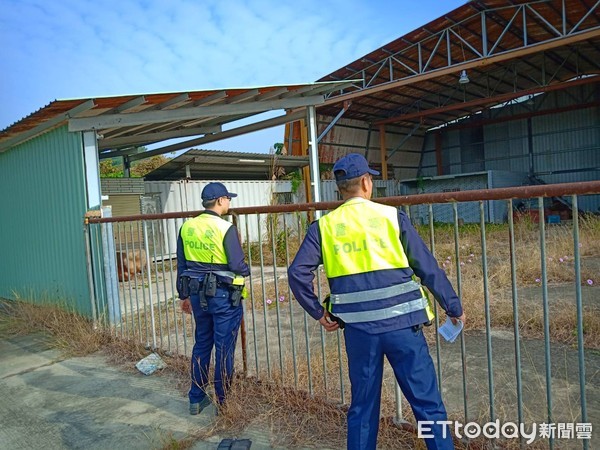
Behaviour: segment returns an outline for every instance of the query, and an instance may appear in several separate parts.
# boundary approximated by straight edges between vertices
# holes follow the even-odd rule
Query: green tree
[[[106,178],[116,178],[123,177],[123,165],[118,163],[116,158],[111,158],[100,161],[99,167],[100,176]]]
[[[131,177],[143,177],[150,172],[161,166],[171,160],[163,155],[157,155],[150,158],[144,159],[132,164],[131,171]]]

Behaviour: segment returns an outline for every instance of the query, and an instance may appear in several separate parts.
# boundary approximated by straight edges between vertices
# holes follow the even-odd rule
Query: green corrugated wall
[[[11,299],[20,298],[24,300],[49,300],[53,302],[65,302],[83,314],[91,315],[82,220],[86,210],[85,176],[82,138],[80,133],[69,133],[65,125],[0,153],[0,297]]]

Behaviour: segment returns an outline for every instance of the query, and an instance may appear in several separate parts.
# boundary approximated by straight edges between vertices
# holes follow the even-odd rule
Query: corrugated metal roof
[[[393,123],[408,126],[421,123],[427,129],[502,103],[525,93],[546,92],[548,87],[567,86],[574,78],[600,74],[600,4],[595,0],[510,0],[473,0],[352,62],[323,77],[319,81],[362,79],[362,83],[331,94],[325,104],[318,108],[318,114],[334,117],[339,112],[344,101],[353,101],[343,117],[378,124]],[[461,69],[467,70],[469,83],[458,84]]]
[[[0,152],[49,129],[69,122],[69,131],[96,130],[101,137],[100,149],[115,149],[148,144],[178,137],[203,135],[221,132],[221,125],[268,111],[277,110],[288,110],[323,103],[325,94],[351,84],[345,81],[247,88],[240,88],[103,97],[56,100],[0,132]]]
[[[197,180],[271,180],[276,167],[280,176],[282,168],[285,173],[289,173],[299,168],[309,165],[309,156],[295,156],[221,151],[192,149],[164,164],[146,175],[145,180],[151,181],[178,180],[187,179],[186,167],[189,166],[190,179]]]

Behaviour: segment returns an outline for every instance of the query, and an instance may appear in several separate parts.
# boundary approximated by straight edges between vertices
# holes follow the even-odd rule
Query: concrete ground
[[[110,365],[102,352],[82,357],[64,358],[44,335],[34,334],[0,340],[0,449],[158,449],[169,448],[177,440],[192,438],[194,450],[214,450],[224,438],[251,439],[253,450],[270,449],[271,434],[268,430],[250,427],[237,437],[226,433],[202,440],[193,437],[209,429],[214,420],[214,408],[210,407],[198,416],[189,416],[186,395],[175,388],[168,376],[155,375],[145,376],[138,372]],[[571,348],[560,346],[553,349],[553,385],[556,421],[576,422],[578,389],[576,356]],[[543,359],[543,343],[539,341],[523,342],[524,361],[523,376],[527,422],[533,419],[543,421],[546,417]],[[508,332],[493,332],[494,369],[497,392],[497,416],[511,416],[505,409],[515,407],[512,354],[513,341]],[[485,347],[485,338],[480,332],[467,335],[469,370],[469,403],[471,420],[479,415],[474,412],[488,404]],[[442,365],[444,394],[449,411],[458,412],[462,407],[459,345],[444,344]],[[591,350],[586,356],[587,375],[586,382],[589,418],[595,427],[590,448],[597,448],[599,434],[596,429],[600,415],[600,354]],[[558,441],[556,448],[581,448],[582,441],[568,441]]]
[[[140,373],[117,368],[108,364],[105,354],[99,353],[82,357],[64,358],[43,335],[36,334],[11,338],[0,338],[0,442],[0,448],[13,450],[58,449],[155,449],[168,448],[176,440],[192,437],[209,428],[214,420],[214,407],[210,407],[197,416],[189,416],[187,397],[170,385],[168,377],[157,375],[144,376]],[[192,450],[213,450],[224,438],[251,439],[253,450],[270,449],[269,434],[262,430],[248,430],[241,436],[222,435],[195,441]]]

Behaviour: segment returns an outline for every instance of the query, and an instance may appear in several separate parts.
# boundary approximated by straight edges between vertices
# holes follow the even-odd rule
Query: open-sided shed
[[[416,24],[414,30],[323,77],[319,81],[361,80],[342,90],[331,93],[324,104],[317,107],[320,161],[331,164],[340,156],[350,151],[363,152],[374,165],[381,167],[383,176],[400,180],[426,176],[444,175],[492,170],[516,170],[529,172],[530,178],[549,183],[599,179],[600,170],[600,5],[596,0],[473,0],[426,24]],[[298,126],[288,128],[286,141],[295,154],[302,154],[304,146]]]
[[[60,300],[84,314],[92,312],[90,289],[88,279],[83,225],[86,212],[100,208],[102,193],[99,174],[99,159],[116,156],[124,156],[126,163],[155,154],[171,151],[168,147],[140,154],[135,147],[148,145],[177,137],[203,136],[195,140],[209,142],[285,123],[303,117],[315,117],[314,106],[324,102],[324,95],[349,84],[333,82],[284,86],[185,92],[64,100],[56,100],[0,132],[0,221],[0,248],[4,249],[0,263],[0,297]],[[222,132],[224,124],[272,110],[283,110],[283,115]]]

